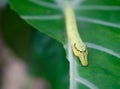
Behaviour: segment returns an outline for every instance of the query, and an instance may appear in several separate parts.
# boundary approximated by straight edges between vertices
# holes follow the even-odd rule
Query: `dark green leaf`
[[[62,0],[61,2],[55,2],[60,0],[44,0],[46,1],[38,0],[10,0],[10,4],[13,9],[20,14],[21,17],[27,21],[27,22],[40,31],[56,39],[65,45],[66,47],[66,52],[69,58],[70,62],[70,77],[72,78],[70,82],[70,88],[73,89],[77,89],[78,85],[78,89],[82,87],[82,89],[85,89],[89,87],[92,89],[107,89],[105,88],[112,89],[119,89],[120,87],[120,70],[120,66],[119,68],[120,62],[120,50],[119,46],[120,42],[120,16],[119,18],[120,9],[119,4],[120,6],[120,1],[118,0],[110,0],[112,1],[106,0],[96,0],[92,1],[88,0],[73,0],[75,10],[78,24],[79,31],[81,36],[86,43],[89,48],[88,50],[89,52],[88,61],[89,59],[89,66],[87,67],[82,67],[79,62],[80,61],[75,62],[76,58],[72,54],[72,52],[67,44],[66,39],[67,39],[64,20],[64,15],[61,8],[65,9],[64,7],[65,1]],[[68,53],[67,51],[68,49],[69,51]]]
[[[54,40],[47,36],[37,31],[31,27],[22,20],[21,20],[17,14],[10,10],[10,8],[6,8],[3,13],[2,24],[3,28],[2,33],[3,31],[4,38],[7,44],[17,56],[24,60],[28,66],[29,72],[32,77],[43,78],[44,78],[49,82],[52,89],[67,89],[68,87],[68,67],[68,63],[66,58],[65,57],[65,52],[61,44],[60,44]]]

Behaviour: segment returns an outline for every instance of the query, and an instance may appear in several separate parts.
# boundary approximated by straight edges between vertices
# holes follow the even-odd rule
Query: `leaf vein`
[[[76,18],[80,21],[93,23],[102,25],[111,27],[120,28],[120,24],[112,23],[114,22],[109,22],[97,19],[89,18],[81,16],[79,16]]]

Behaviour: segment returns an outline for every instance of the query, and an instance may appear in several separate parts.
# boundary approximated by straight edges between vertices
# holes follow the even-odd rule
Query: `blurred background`
[[[15,12],[11,10],[8,4],[7,0],[0,0],[0,89],[56,89],[56,87],[58,87],[57,89],[68,89],[68,76],[69,78],[68,69],[68,63],[66,59],[66,55],[63,48],[61,44],[47,36],[39,32],[35,29],[28,25],[27,23],[20,19],[20,18]]]

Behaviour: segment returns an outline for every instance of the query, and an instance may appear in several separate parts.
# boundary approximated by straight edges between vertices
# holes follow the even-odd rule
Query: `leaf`
[[[68,78],[69,74],[68,69],[68,63],[66,58],[65,57],[65,52],[61,44],[60,44],[54,40],[47,36],[35,30],[33,33],[33,50],[34,60],[30,61],[30,64],[31,74],[37,77],[41,76],[42,77],[48,80],[51,86],[51,89],[68,89],[69,80]]]
[[[23,59],[23,61],[27,64],[28,68],[29,75],[34,78],[34,77],[38,78],[36,79],[43,78],[49,82],[51,88],[54,89],[68,89],[68,83],[69,85],[68,78],[68,63],[66,58],[65,57],[65,52],[61,44],[60,44],[54,40],[44,34],[41,33],[37,31],[30,26],[21,19],[19,17],[14,11],[11,11],[9,7],[6,7],[4,11],[3,10],[2,23],[3,30],[2,30],[4,37],[5,40],[7,44],[18,57],[18,58]],[[56,51],[57,49],[57,53]],[[11,22],[12,21],[14,22]]]
[[[89,62],[89,66],[87,67],[82,67],[80,64],[79,60],[73,55],[70,46],[69,48],[69,43],[67,43],[67,38],[66,34],[64,16],[62,10],[66,9],[65,8],[65,1],[61,0],[62,1],[56,0],[26,0],[10,0],[10,4],[13,9],[20,14],[21,17],[30,24],[37,29],[42,32],[52,37],[60,42],[66,47],[66,51],[70,64],[70,89],[89,89],[87,88],[96,89],[107,89],[105,88],[112,89],[119,89],[120,87],[120,66],[119,68],[120,62],[120,50],[119,46],[120,40],[120,29],[120,19],[119,15],[120,9],[119,4],[120,6],[120,1],[118,0],[111,0],[113,1],[105,0],[96,0],[92,1],[88,0],[76,0],[72,1],[73,5],[75,9],[78,25],[79,31],[81,36],[86,43],[88,47],[89,54],[88,58]]]
[[[10,3],[12,7],[13,8],[17,8],[15,9],[20,15],[21,13],[21,18],[23,18],[34,27],[44,33],[45,33],[54,38],[54,37],[61,42],[65,42],[65,39],[64,39],[66,35],[65,34],[65,26],[64,19],[62,13],[63,12],[59,9],[53,9],[54,7],[54,5],[52,9],[51,7],[50,9],[51,5],[47,7],[46,6],[47,3],[46,3],[43,2],[41,6],[41,2],[40,0],[40,4],[38,0],[18,0],[17,2],[13,0],[10,0]],[[55,3],[55,2],[51,0],[51,1]],[[48,29],[45,28],[47,27]],[[27,3],[27,7],[26,5]],[[52,24],[51,22],[52,20]],[[20,5],[17,5],[18,4]],[[44,5],[45,4],[45,7]],[[43,30],[40,30],[41,29]]]
[[[2,17],[2,22],[1,20],[2,24],[1,22],[2,26],[2,31],[4,38],[5,42],[7,45],[8,46],[12,49],[15,54],[16,52],[16,55],[22,59],[23,58],[25,60],[30,59],[28,60],[32,59],[31,46],[31,39],[30,41],[31,37],[32,29],[27,23],[24,22],[26,21],[21,20],[17,14],[8,7],[7,7],[3,10]]]

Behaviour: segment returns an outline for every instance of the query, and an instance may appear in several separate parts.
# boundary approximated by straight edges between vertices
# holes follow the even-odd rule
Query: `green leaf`
[[[3,29],[2,32],[4,36],[4,40],[5,40],[7,45],[12,49],[19,59],[23,59],[23,61],[27,64],[28,68],[29,74],[31,77],[36,77],[37,79],[42,78],[48,81],[49,84],[52,89],[68,89],[68,83],[69,85],[68,78],[69,74],[68,73],[68,64],[67,60],[65,56],[65,52],[61,44],[60,44],[54,40],[44,34],[43,34],[38,31],[37,31],[31,27],[21,19],[19,17],[13,10],[12,12],[8,6],[3,12],[2,21],[2,25]]]
[[[2,24],[1,22],[2,26],[2,33],[4,37],[4,40],[7,45],[8,46],[9,46],[16,55],[22,59],[23,58],[25,60],[32,59],[32,55],[30,54],[32,54],[31,49],[32,51],[31,46],[31,37],[32,29],[26,22],[19,18],[19,16],[13,11],[9,9],[11,8],[7,7],[3,10],[2,15],[2,22],[1,20]]]
[[[46,6],[47,2],[44,7],[44,3],[43,1],[33,0],[18,0],[17,2],[14,0],[10,0],[10,4],[12,8],[12,9],[16,10],[20,15],[22,19],[23,18],[34,27],[40,31],[47,34],[48,35],[58,40],[63,43],[64,41],[65,43],[65,39],[64,39],[66,36],[65,29],[65,25],[62,11],[59,8],[58,10],[56,6],[54,9],[54,6],[51,8],[48,6],[47,8]],[[56,3],[55,2],[51,0],[50,1],[54,3],[52,4]],[[43,2],[42,4],[41,6],[41,2]],[[53,5],[50,5],[50,7],[51,6]],[[52,20],[52,24],[51,22]]]
[[[119,89],[120,87],[120,70],[120,66],[119,68],[120,62],[120,50],[119,46],[120,40],[120,19],[119,15],[120,9],[119,4],[120,6],[120,1],[118,0],[110,0],[112,1],[106,0],[93,0],[95,1],[87,0],[72,0],[75,10],[78,24],[79,32],[84,41],[87,44],[89,53],[88,59],[89,63],[88,67],[82,67],[80,64],[79,60],[73,55],[70,47],[66,40],[67,40],[66,32],[65,27],[64,15],[62,11],[63,10],[65,9],[65,2],[64,0],[58,1],[60,0],[43,0],[45,1],[39,0],[10,0],[10,4],[12,8],[13,9],[17,12],[18,12],[21,17],[30,24],[37,29],[42,32],[52,37],[62,43],[65,47],[66,51],[70,64],[70,89],[89,89],[87,88],[96,89],[107,89],[105,88],[112,89]]]
[[[30,60],[30,67],[31,71],[30,69],[31,74],[37,77],[41,76],[42,77],[48,80],[51,86],[51,89],[68,89],[69,80],[68,77],[69,76],[68,69],[68,63],[66,58],[65,57],[65,52],[61,44],[60,44],[54,40],[47,36],[35,30],[33,33],[33,52],[34,58],[31,62]]]

